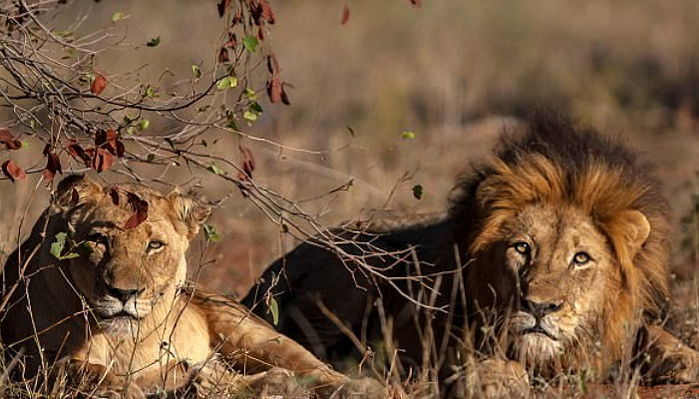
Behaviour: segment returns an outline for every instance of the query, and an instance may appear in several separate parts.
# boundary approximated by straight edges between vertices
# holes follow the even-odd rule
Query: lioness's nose
[[[107,285],[106,288],[108,294],[118,299],[123,303],[125,303],[130,299],[142,293],[145,289],[123,289]]]
[[[553,302],[537,302],[527,298],[522,298],[521,303],[521,307],[526,311],[532,314],[537,320],[542,318],[548,314],[552,313],[561,309],[563,305],[563,301]]]

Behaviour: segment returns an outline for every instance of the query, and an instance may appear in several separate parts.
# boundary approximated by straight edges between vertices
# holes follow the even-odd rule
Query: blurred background
[[[250,148],[256,159],[255,182],[294,200],[329,226],[379,210],[408,214],[444,211],[449,191],[458,175],[486,156],[502,128],[514,128],[533,107],[552,106],[612,136],[619,136],[655,166],[673,210],[676,288],[679,302],[695,304],[685,310],[697,318],[697,246],[699,231],[699,3],[695,0],[652,1],[638,0],[537,0],[533,1],[449,0],[424,1],[418,8],[406,0],[297,1],[269,0],[278,17],[266,42],[281,64],[283,79],[289,83],[290,106],[261,102],[265,111],[255,125],[242,129],[263,140],[232,138],[230,133],[211,133],[219,139],[215,152],[239,161],[238,143]],[[166,89],[171,76],[191,75],[191,65],[213,68],[223,25],[213,1],[178,0],[150,2],[132,1],[75,2],[54,23],[86,15],[80,30],[105,26],[126,45],[102,53],[97,64],[108,74],[135,71],[140,79],[156,81]],[[193,272],[202,284],[234,295],[243,295],[268,263],[292,248],[295,242],[235,189],[182,167],[168,175],[177,184],[190,184],[193,177],[202,182],[201,194],[211,199],[226,198],[210,220],[221,239],[208,245],[201,237],[192,250]],[[46,189],[32,196],[37,176],[17,184],[0,181],[0,258],[5,257],[47,204]],[[153,116],[150,129],[173,129]],[[142,45],[157,35],[162,42],[154,49]],[[116,24],[109,21],[116,11],[126,16]],[[344,6],[350,8],[349,20],[341,24]],[[124,179],[106,172],[106,180]],[[422,186],[422,195],[416,195],[416,185]]]

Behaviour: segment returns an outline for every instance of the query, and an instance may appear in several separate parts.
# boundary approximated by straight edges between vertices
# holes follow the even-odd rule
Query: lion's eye
[[[591,259],[590,255],[585,252],[579,252],[574,255],[573,260],[573,261],[576,265],[581,266],[587,264]]]
[[[530,253],[531,249],[529,244],[525,242],[518,242],[514,244],[513,243],[513,248],[519,253],[523,255],[527,255]]]
[[[157,240],[153,240],[148,243],[148,245],[147,250],[150,251],[156,250],[162,248],[165,244],[161,241]]]

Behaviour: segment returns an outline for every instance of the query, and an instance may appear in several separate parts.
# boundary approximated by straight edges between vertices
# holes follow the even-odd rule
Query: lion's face
[[[508,322],[513,346],[517,356],[526,364],[550,362],[566,350],[578,344],[580,340],[595,339],[597,322],[601,316],[608,293],[617,292],[620,285],[620,273],[603,233],[596,227],[591,218],[574,208],[556,208],[539,205],[533,205],[524,209],[512,220],[504,224],[503,229],[507,238],[499,247],[503,261],[501,265],[515,277],[515,302]]]
[[[479,274],[472,280],[484,282],[475,293],[480,305],[499,308],[504,316],[511,355],[534,369],[550,369],[554,367],[568,367],[566,360],[598,348],[604,338],[605,318],[609,316],[609,308],[622,290],[623,276],[611,244],[591,216],[572,206],[535,204],[524,207],[502,223],[499,228],[499,238],[476,257],[471,272]]]
[[[76,291],[82,296],[103,329],[113,332],[124,332],[137,322],[150,314],[154,307],[173,300],[177,287],[183,283],[186,277],[187,267],[185,255],[190,239],[196,232],[196,226],[208,215],[208,211],[197,210],[194,202],[177,194],[163,196],[151,190],[136,187],[127,189],[148,203],[148,215],[145,221],[133,228],[125,228],[125,223],[135,212],[122,195],[118,206],[110,195],[95,183],[89,182],[90,189],[83,187],[80,191],[81,203],[66,212],[66,222],[69,230],[73,230],[72,239],[78,245],[79,257],[69,260],[66,268]],[[200,213],[193,216],[192,210]]]

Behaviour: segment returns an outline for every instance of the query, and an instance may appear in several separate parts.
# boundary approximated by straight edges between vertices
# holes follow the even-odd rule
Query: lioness
[[[263,298],[271,294],[282,309],[278,330],[306,346],[322,358],[336,361],[358,351],[346,331],[371,343],[389,339],[406,367],[436,367],[442,371],[442,381],[454,381],[454,366],[464,366],[464,360],[455,360],[459,348],[470,347],[486,359],[470,369],[480,371],[480,385],[495,396],[527,393],[526,375],[551,378],[564,372],[577,372],[597,380],[607,378],[613,369],[622,371],[641,367],[647,380],[698,381],[699,355],[658,326],[668,294],[669,229],[666,203],[643,166],[630,151],[590,130],[576,130],[569,121],[554,116],[533,120],[520,135],[503,135],[492,159],[461,179],[455,187],[447,215],[435,220],[395,228],[349,225],[335,232],[343,238],[353,240],[340,248],[373,266],[374,273],[366,273],[353,262],[311,243],[304,243],[271,265],[242,302],[264,317],[269,317]],[[408,248],[413,256],[390,256]],[[515,380],[512,390],[499,385]],[[376,278],[376,272],[382,272],[387,278]],[[385,254],[370,255],[379,249]],[[416,300],[427,306],[415,306]]]
[[[59,184],[52,204],[35,225],[30,236],[8,259],[3,271],[6,312],[1,323],[2,342],[9,359],[20,359],[13,366],[16,376],[31,377],[42,369],[51,370],[46,381],[67,378],[71,389],[93,396],[140,398],[155,392],[179,392],[193,382],[199,387],[219,388],[233,385],[242,390],[265,381],[265,371],[275,366],[298,372],[322,396],[342,388],[346,392],[379,389],[376,382],[355,384],[319,360],[302,347],[283,335],[230,299],[185,286],[187,267],[185,255],[190,242],[209,213],[209,208],[176,192],[164,195],[142,186],[105,187],[87,178],[72,175]],[[242,376],[229,371],[228,366],[249,375]]]

